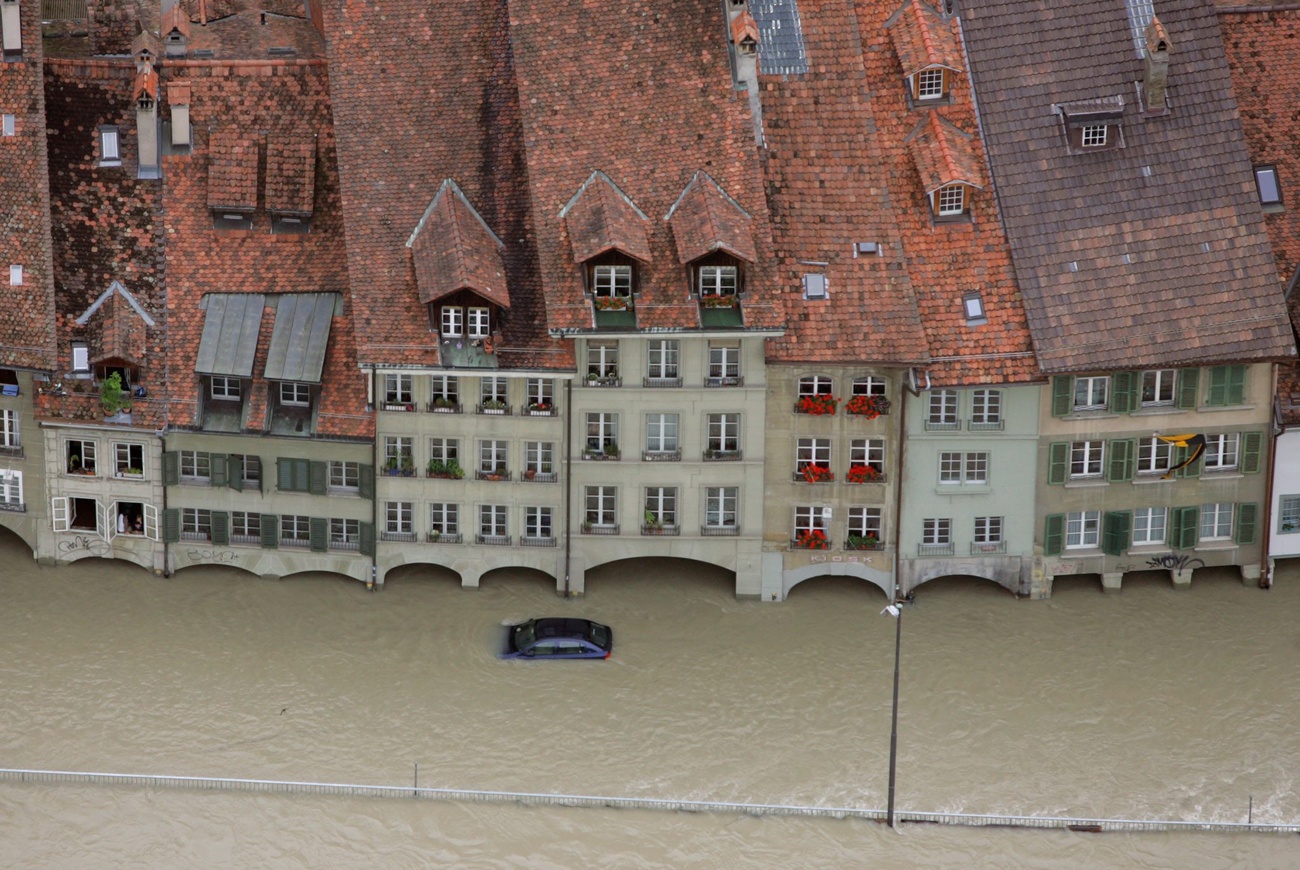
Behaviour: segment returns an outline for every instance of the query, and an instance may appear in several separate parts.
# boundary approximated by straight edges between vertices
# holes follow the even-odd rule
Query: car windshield
[[[522,650],[536,640],[535,621],[530,621],[514,627],[514,648],[517,650]]]
[[[603,625],[592,623],[590,633],[590,640],[603,649],[607,649],[609,645],[609,636],[608,629]]]

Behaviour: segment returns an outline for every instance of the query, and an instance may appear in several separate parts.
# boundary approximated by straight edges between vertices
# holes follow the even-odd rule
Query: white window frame
[[[970,422],[976,426],[993,425],[1000,425],[1002,421],[1002,391],[995,389],[977,389],[972,392],[972,404]]]
[[[618,439],[618,414],[611,412],[587,412],[586,417],[586,443],[589,450],[602,452],[612,445],[617,445]]]
[[[1288,495],[1279,496],[1278,521],[1277,529],[1279,534],[1300,534],[1300,495]]]
[[[211,540],[211,514],[210,509],[189,507],[180,508],[180,532],[182,540]]]
[[[952,426],[958,424],[958,392],[954,389],[935,389],[930,392],[928,404],[927,424],[934,426]]]
[[[98,138],[100,155],[99,164],[105,166],[117,166],[121,164],[120,132],[118,127],[105,125],[98,128]]]
[[[508,470],[508,440],[482,439],[479,443],[478,470],[485,474],[505,474]]]
[[[407,405],[413,403],[412,376],[408,374],[392,373],[384,373],[384,404],[396,404]]]
[[[281,514],[279,521],[280,525],[278,530],[280,543],[285,546],[306,547],[310,545],[310,517],[305,515]]]
[[[798,398],[813,397],[824,395],[833,395],[834,378],[828,376],[815,374],[800,377],[798,384]]]
[[[7,409],[0,409],[0,447],[16,448],[21,446],[20,429],[20,413],[15,409]]]
[[[490,335],[490,311],[488,307],[474,306],[466,308],[466,337],[472,339],[481,339]]]
[[[1260,165],[1254,167],[1253,172],[1257,187],[1260,203],[1264,208],[1282,206],[1282,196],[1280,184],[1280,177],[1276,167],[1272,165]]]
[[[22,286],[24,283],[24,267],[20,264],[11,264],[9,270],[9,280],[10,286]]]
[[[554,464],[555,446],[554,442],[526,441],[524,446],[525,450],[525,472],[530,470],[537,474],[549,474],[554,473]]]
[[[937,546],[948,545],[952,543],[952,518],[923,518],[921,543],[926,546]]]
[[[331,491],[349,493],[359,492],[360,484],[360,462],[330,460],[328,464],[328,484]]]
[[[617,377],[619,362],[619,344],[617,340],[599,341],[590,339],[587,343],[587,374],[595,374],[599,377]]]
[[[241,379],[234,377],[213,375],[210,380],[210,395],[212,399],[222,401],[237,401],[241,399],[242,391]]]
[[[279,383],[280,404],[284,406],[306,407],[310,405],[310,387],[307,383],[283,381]]]
[[[933,196],[935,214],[941,217],[952,217],[965,214],[967,210],[967,188],[965,184],[954,183],[941,186],[935,190]]]
[[[705,487],[705,526],[709,528],[738,528],[739,487]]]
[[[741,415],[737,413],[717,413],[708,415],[706,420],[707,430],[706,449],[716,452],[733,452],[741,450]]]
[[[709,357],[708,366],[708,377],[712,379],[738,379],[741,375],[741,365],[740,348],[738,344],[719,344],[710,343],[708,350]]]
[[[71,368],[73,372],[88,372],[90,367],[89,364],[89,350],[88,345],[84,342],[75,341],[71,343]]]
[[[1073,386],[1073,395],[1072,408],[1075,412],[1082,411],[1104,410],[1108,407],[1110,376],[1085,376],[1075,378]]]
[[[1203,471],[1208,472],[1216,472],[1238,470],[1240,457],[1240,433],[1215,433],[1206,435],[1206,444],[1203,456]]]
[[[441,335],[445,337],[462,337],[464,333],[464,313],[462,308],[458,306],[442,306],[440,310],[440,327]]]
[[[806,532],[821,531],[829,541],[830,533],[830,524],[832,517],[832,512],[827,507],[820,505],[797,505],[794,509],[794,529],[793,538],[798,539],[800,535]]]
[[[1168,406],[1175,403],[1176,370],[1172,369],[1158,369],[1141,371],[1140,400],[1140,407]]]
[[[1087,124],[1080,127],[1080,143],[1082,148],[1097,148],[1106,146],[1109,141],[1109,124]]]
[[[1145,507],[1135,509],[1133,513],[1131,539],[1131,545],[1136,547],[1161,545],[1165,543],[1168,531],[1168,509],[1164,507]]]
[[[1172,447],[1169,443],[1155,436],[1139,439],[1136,471],[1138,475],[1165,475],[1171,467]]]
[[[943,486],[961,485],[984,486],[988,484],[990,456],[988,452],[977,451],[967,452],[945,451],[940,453],[939,482]]]
[[[508,403],[508,380],[503,377],[482,377],[480,381],[480,402],[484,407],[490,402]]]
[[[508,537],[508,510],[507,505],[489,504],[481,504],[479,511],[479,534],[485,537]]]
[[[847,535],[855,537],[866,537],[874,535],[878,542],[883,542],[883,513],[880,507],[850,506],[847,512]]]
[[[679,450],[680,415],[674,413],[647,413],[646,418],[646,451],[653,453],[671,453]]]
[[[628,264],[601,264],[593,266],[592,277],[592,292],[595,297],[630,297],[632,290],[632,266]]]
[[[855,439],[850,441],[850,454],[849,458],[850,466],[859,465],[864,465],[872,467],[878,472],[884,473],[885,447],[884,439]]]
[[[700,296],[736,296],[738,285],[738,268],[733,265],[712,265],[710,266],[700,266],[698,270],[698,292]]]
[[[978,545],[986,545],[999,544],[1003,542],[1004,526],[1004,517],[999,516],[974,517],[973,542]]]
[[[659,524],[666,527],[676,527],[678,523],[677,509],[678,501],[678,487],[668,487],[658,486],[645,488],[645,511],[654,515]]]
[[[873,376],[854,378],[852,385],[852,396],[878,396],[883,397],[887,395],[888,387],[887,380],[881,377]]]
[[[389,534],[409,534],[413,533],[414,504],[410,501],[393,500],[384,502],[384,531]]]
[[[98,475],[97,458],[97,441],[85,439],[69,439],[66,443],[64,454],[69,465],[71,461],[71,455],[69,451],[73,444],[78,445],[77,452],[81,471]]]
[[[1231,502],[1201,504],[1200,511],[1199,542],[1214,542],[1231,541],[1233,537],[1233,529],[1235,514],[1235,504]]]
[[[1066,513],[1065,550],[1097,549],[1100,545],[1101,521],[1101,513],[1098,509]]]
[[[358,549],[360,542],[360,520],[343,518],[331,518],[330,522],[328,547],[335,549]]]
[[[455,438],[431,437],[429,441],[429,461],[446,464],[453,462],[459,463],[459,439]]]
[[[524,536],[530,539],[547,541],[554,538],[553,508],[548,506],[525,506],[525,519]]]
[[[529,378],[526,382],[526,397],[528,405],[548,405],[554,408],[554,388],[552,379],[538,378]]]
[[[459,503],[439,503],[435,502],[429,504],[429,527],[430,533],[436,532],[440,535],[452,535],[459,534]]]
[[[233,543],[237,539],[241,539],[246,542],[252,542],[256,539],[260,539],[261,529],[261,515],[254,511],[232,511],[230,515],[230,523],[229,532]],[[146,529],[148,524],[146,518]]]
[[[430,402],[434,401],[438,397],[444,398],[453,406],[459,404],[459,388],[458,377],[451,375],[433,375],[430,379]]]
[[[385,436],[384,447],[384,462],[386,467],[390,459],[396,459],[396,467],[402,468],[404,459],[408,459],[414,465],[414,445],[413,438],[409,436]]]
[[[827,438],[797,438],[796,443],[796,458],[795,473],[801,473],[806,465],[816,465],[830,468],[831,463],[832,441]]]
[[[0,116],[0,136],[7,137],[13,137],[16,133],[16,118],[14,114],[6,113]]]
[[[182,480],[198,482],[211,482],[211,456],[209,452],[193,450],[178,450],[179,464],[179,474]]]
[[[611,528],[617,526],[617,500],[618,490],[617,486],[601,485],[585,486],[584,497],[584,523],[590,527]]]
[[[1104,475],[1105,444],[1104,440],[1086,440],[1071,442],[1070,461],[1070,479],[1100,479]]]
[[[116,476],[121,477],[127,476],[126,468],[138,468],[138,474],[131,476],[142,480],[145,476],[145,459],[147,454],[145,445],[137,442],[113,442],[114,464],[114,472]],[[131,462],[131,451],[138,451],[139,464],[134,466]],[[122,459],[125,453],[126,461]]]
[[[647,351],[647,377],[652,380],[674,380],[680,378],[680,342],[675,339],[653,339],[648,342]]]
[[[15,469],[5,469],[0,474],[0,503],[12,506],[17,506],[23,504],[23,472]]]

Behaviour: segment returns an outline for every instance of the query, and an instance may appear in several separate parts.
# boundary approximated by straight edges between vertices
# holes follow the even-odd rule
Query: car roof
[[[589,620],[577,618],[541,618],[534,620],[535,634],[538,639],[561,637],[585,637],[590,634],[593,623]]]

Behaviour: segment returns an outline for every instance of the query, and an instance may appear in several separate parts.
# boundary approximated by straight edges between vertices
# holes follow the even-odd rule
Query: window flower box
[[[587,447],[583,452],[583,458],[586,460],[592,460],[599,461],[608,460],[615,461],[620,459],[620,452],[617,444],[607,444],[602,447]]]
[[[431,460],[428,464],[426,473],[428,478],[453,479],[462,479],[464,475],[463,470],[456,461],[447,462],[443,462],[435,460]]]
[[[702,295],[699,299],[699,303],[702,308],[723,308],[728,309],[737,307],[738,301],[737,296],[731,295],[710,294],[708,295]]]
[[[828,415],[835,415],[840,400],[829,394],[802,395],[794,407],[795,413],[817,416]]]
[[[796,482],[819,483],[834,481],[834,474],[828,466],[820,465],[810,463],[805,465],[797,471],[794,477]]]
[[[438,398],[429,402],[428,407],[429,412],[440,413],[457,414],[462,413],[462,406],[445,398]]]
[[[861,416],[867,419],[874,419],[879,416],[888,414],[890,410],[890,402],[886,397],[879,395],[855,395],[845,404],[845,414],[855,416]]]
[[[874,535],[868,535],[863,536],[857,535],[849,535],[844,545],[844,549],[848,551],[878,551],[883,549],[883,543]]]
[[[525,413],[530,416],[539,416],[548,417],[556,415],[556,409],[553,403],[545,402],[541,403],[532,403],[526,406]]]
[[[478,408],[479,415],[510,415],[510,407],[506,402],[499,400],[490,400],[481,404]]]
[[[740,461],[743,457],[742,451],[738,450],[725,450],[709,448],[705,450],[703,457],[704,461]]]
[[[620,311],[633,309],[634,305],[632,298],[629,296],[597,296],[593,298],[594,307],[599,311]]]
[[[791,543],[791,549],[816,550],[829,550],[829,542],[824,532],[819,529],[802,530]]]
[[[846,475],[846,481],[851,484],[860,484],[878,482],[883,481],[884,477],[882,473],[873,466],[869,465],[852,465],[849,469]]]
[[[492,481],[507,481],[511,480],[511,473],[503,469],[490,471],[479,469],[476,474],[477,480]]]

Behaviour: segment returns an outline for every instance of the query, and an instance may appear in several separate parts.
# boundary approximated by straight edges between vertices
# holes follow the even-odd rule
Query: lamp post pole
[[[902,613],[898,605],[892,605],[885,609],[895,619],[896,627],[895,650],[889,759],[887,810],[887,823],[892,829],[895,819],[895,793],[897,750],[897,731],[899,696],[901,636]]]

